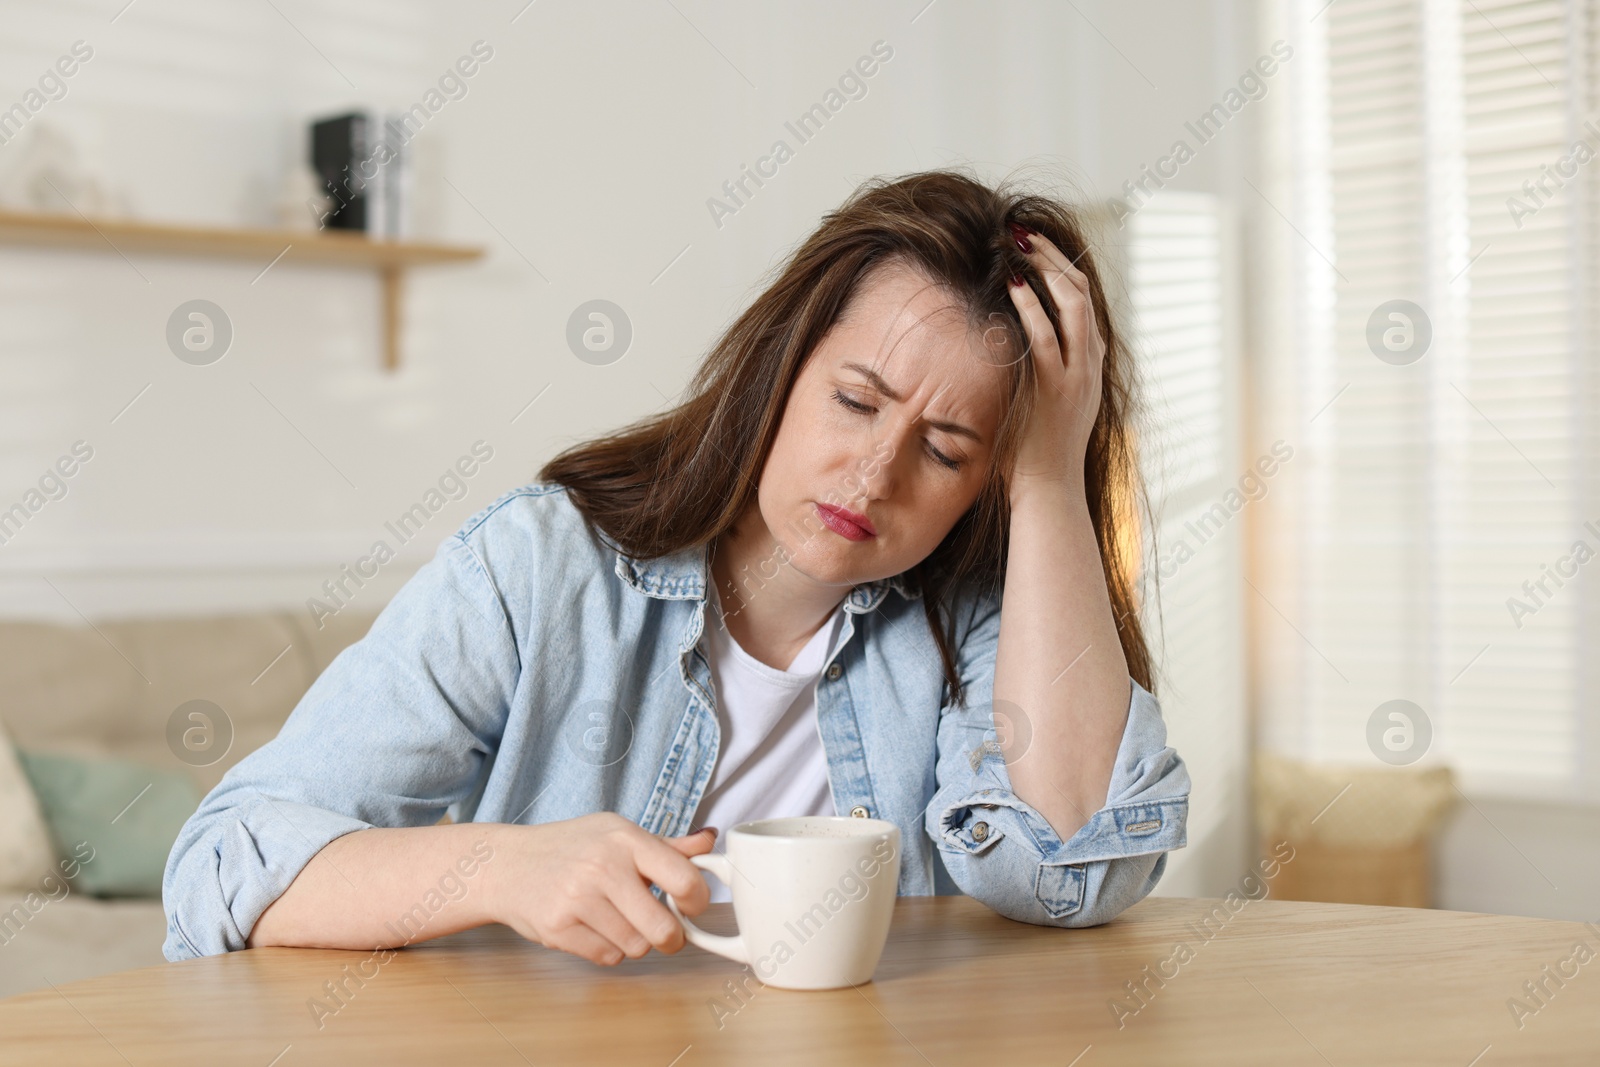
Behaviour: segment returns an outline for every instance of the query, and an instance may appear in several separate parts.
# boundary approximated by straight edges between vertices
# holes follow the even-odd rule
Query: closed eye
[[[848,409],[862,413],[869,413],[875,410],[869,406],[860,403],[844,395],[837,389],[833,391],[832,396],[842,405]]]
[[[832,393],[832,397],[841,405],[848,410],[863,414],[875,413],[876,409],[868,405],[863,404],[843,394],[836,388]],[[939,452],[930,442],[926,446],[929,456],[936,462],[952,471],[959,471],[962,465],[961,461],[953,459]]]

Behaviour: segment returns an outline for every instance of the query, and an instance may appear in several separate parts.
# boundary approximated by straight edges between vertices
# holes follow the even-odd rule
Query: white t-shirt
[[[724,852],[727,831],[738,823],[758,818],[834,814],[826,758],[817,721],[815,694],[817,683],[842,629],[843,603],[799,652],[787,670],[778,670],[759,661],[741,648],[723,624],[720,595],[711,582],[710,606],[701,645],[711,669],[720,729],[719,750],[713,776],[696,811],[695,824],[717,826],[719,833],[714,852]],[[729,892],[719,879],[709,879],[712,902],[729,900]]]

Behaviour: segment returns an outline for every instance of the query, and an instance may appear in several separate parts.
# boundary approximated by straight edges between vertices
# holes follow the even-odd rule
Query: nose
[[[876,435],[867,454],[858,460],[864,501],[887,500],[892,494],[900,476],[900,464],[906,451],[906,430],[902,427],[889,426],[883,433]]]

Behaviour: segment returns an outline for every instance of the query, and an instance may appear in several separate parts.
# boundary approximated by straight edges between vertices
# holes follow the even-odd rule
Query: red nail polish
[[[1020,250],[1027,254],[1033,252],[1033,247],[1027,236],[1030,231],[1025,227],[1017,223],[1013,222],[1008,224],[1011,232]]]
[[[1019,287],[1025,284],[1024,276],[1020,273],[1011,275],[1010,282],[1011,287]]]

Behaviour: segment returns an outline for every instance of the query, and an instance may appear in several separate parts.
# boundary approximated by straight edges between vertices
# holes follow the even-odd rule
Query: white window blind
[[[1215,196],[1169,191],[1131,217],[1128,224],[1128,288],[1148,407],[1142,460],[1152,498],[1176,513],[1200,505],[1222,476],[1225,440],[1223,379],[1221,221]]]
[[[1164,190],[1128,217],[1108,245],[1114,298],[1120,303],[1139,374],[1138,452],[1156,527],[1137,536],[1143,555],[1141,617],[1156,665],[1156,683],[1170,742],[1183,754],[1195,781],[1189,829],[1192,841],[1226,833],[1239,824],[1243,754],[1247,748],[1244,682],[1244,632],[1240,548],[1251,501],[1236,492],[1241,474],[1237,347],[1233,322],[1236,291],[1229,215],[1214,195]],[[1185,853],[1174,854],[1160,893],[1209,893],[1203,871],[1190,871]]]
[[[1302,731],[1308,757],[1344,761],[1368,761],[1367,719],[1379,705],[1396,697],[1414,701],[1432,722],[1433,740],[1424,762],[1449,762],[1477,792],[1575,797],[1589,787],[1579,777],[1590,688],[1582,677],[1584,590],[1575,561],[1561,564],[1579,540],[1600,553],[1600,536],[1586,529],[1583,434],[1593,407],[1583,367],[1586,257],[1584,170],[1540,194],[1534,211],[1513,218],[1512,197],[1533,204],[1523,189],[1583,138],[1600,150],[1600,138],[1583,130],[1594,50],[1581,32],[1593,0],[1339,0],[1302,25],[1322,63],[1320,83],[1295,98],[1295,123],[1316,135],[1296,146],[1301,188],[1327,190],[1305,202],[1308,242],[1327,242],[1304,259],[1302,304],[1332,309],[1298,342],[1306,432],[1307,505],[1299,516]],[[1382,304],[1408,300],[1422,308],[1433,334],[1427,351],[1410,363],[1381,360],[1369,340],[1369,320]]]
[[[1147,591],[1159,583],[1159,601],[1145,597],[1143,618],[1155,653],[1166,720],[1210,724],[1212,745],[1232,745],[1237,739],[1226,735],[1244,704],[1242,626],[1239,590],[1240,546],[1251,498],[1240,492],[1239,413],[1233,399],[1235,368],[1227,357],[1224,234],[1224,217],[1215,196],[1165,190],[1129,219],[1127,246],[1128,294],[1140,363],[1144,404],[1140,458],[1156,522],[1155,538],[1145,538]],[[1206,758],[1194,752],[1190,764]]]

